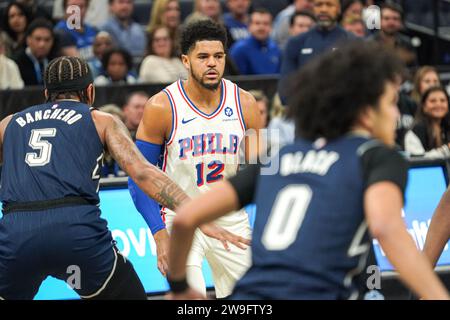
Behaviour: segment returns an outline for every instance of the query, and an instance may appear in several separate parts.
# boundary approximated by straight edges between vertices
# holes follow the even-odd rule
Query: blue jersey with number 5
[[[89,106],[79,102],[66,100],[31,107],[14,115],[5,130],[3,142],[3,165],[0,195],[4,205],[8,203],[52,200],[72,196],[82,197],[92,203],[98,203],[99,165],[103,155],[103,145],[99,137],[91,115],[91,110]]]

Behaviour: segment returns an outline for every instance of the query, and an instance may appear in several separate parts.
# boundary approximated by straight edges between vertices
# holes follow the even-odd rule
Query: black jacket
[[[25,50],[24,50],[19,54],[14,59],[18,66],[23,80],[25,85],[28,86],[37,85],[41,85],[38,81],[35,70],[34,65],[32,61],[25,52]]]

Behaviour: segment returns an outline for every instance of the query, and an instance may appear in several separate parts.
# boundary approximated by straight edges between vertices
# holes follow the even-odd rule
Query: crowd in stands
[[[180,57],[179,38],[181,29],[187,24],[203,19],[211,19],[223,25],[228,32],[227,65],[225,75],[280,75],[279,92],[271,102],[262,91],[252,92],[257,99],[265,127],[280,130],[279,143],[284,144],[293,140],[295,129],[293,123],[288,119],[286,90],[289,86],[289,77],[309,61],[327,50],[334,50],[347,41],[376,41],[395,50],[411,70],[418,69],[415,75],[405,75],[403,79],[399,79],[399,95],[398,104],[401,115],[398,126],[398,145],[409,154],[430,157],[450,156],[450,133],[447,92],[441,86],[438,73],[432,66],[418,66],[417,52],[410,39],[403,34],[404,24],[404,13],[397,1],[345,0],[291,0],[286,7],[275,15],[267,9],[255,6],[251,0],[192,0],[192,12],[183,20],[179,0],[153,0],[148,23],[137,22],[134,0],[55,0],[52,13],[40,6],[39,1],[27,0],[14,0],[3,6],[0,29],[0,90],[20,89],[26,86],[42,86],[44,69],[52,59],[61,55],[80,56],[87,60],[98,86],[107,86],[113,84],[154,84],[169,83],[188,76]],[[142,116],[143,108],[148,97],[144,92],[136,92],[128,97],[124,106],[107,105],[101,109],[115,114],[125,122],[131,133],[135,132]],[[381,5],[381,30],[368,29],[370,5]],[[105,175],[119,175],[119,168],[110,167]],[[405,90],[403,83],[408,80],[412,83],[412,91]]]

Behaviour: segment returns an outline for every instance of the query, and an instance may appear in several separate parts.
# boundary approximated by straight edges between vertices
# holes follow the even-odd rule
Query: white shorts
[[[230,252],[226,250],[220,241],[209,237],[205,235],[198,229],[194,233],[194,238],[186,266],[196,266],[201,268],[205,256],[211,268],[215,288],[216,298],[222,298],[230,296],[236,283],[244,274],[251,265],[251,249],[249,246],[245,251],[229,243]],[[245,213],[245,218],[238,218],[235,223],[228,223],[224,224],[219,222],[217,224],[226,230],[247,239],[251,239],[251,229],[249,223],[247,214]],[[169,234],[172,228],[172,224],[175,214],[171,211],[166,209],[165,221]],[[242,212],[236,213],[242,217]]]

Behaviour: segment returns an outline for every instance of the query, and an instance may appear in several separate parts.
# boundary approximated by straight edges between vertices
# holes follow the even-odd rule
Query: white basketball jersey
[[[238,168],[240,146],[246,130],[240,103],[239,90],[238,86],[230,81],[223,79],[221,85],[222,89],[220,104],[212,114],[206,114],[197,108],[187,95],[183,87],[183,83],[180,79],[163,90],[169,98],[172,110],[172,131],[170,137],[166,142],[162,169],[173,180],[191,197],[195,197],[200,193],[209,190],[214,183],[235,175]],[[220,224],[225,225],[236,223],[248,218],[246,213],[242,211],[231,213],[216,221]],[[167,208],[163,208],[164,213],[171,212]]]

